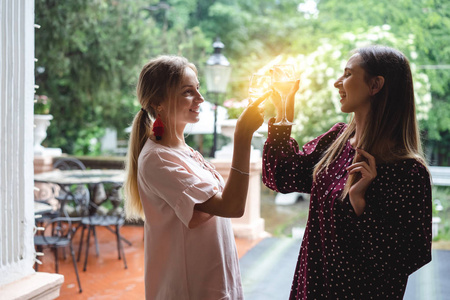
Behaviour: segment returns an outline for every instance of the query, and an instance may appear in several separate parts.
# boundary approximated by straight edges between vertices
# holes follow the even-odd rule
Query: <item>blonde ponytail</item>
[[[149,131],[152,126],[152,122],[148,115],[145,111],[142,110],[137,113],[133,121],[132,128],[130,135],[125,169],[126,171],[126,176],[123,189],[125,198],[125,208],[126,218],[132,220],[144,219],[143,207],[139,195],[137,178],[138,164],[138,159],[141,151],[147,139],[150,135]]]

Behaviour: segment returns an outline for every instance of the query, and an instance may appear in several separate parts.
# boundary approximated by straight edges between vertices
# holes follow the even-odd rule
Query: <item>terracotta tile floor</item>
[[[84,247],[78,267],[83,292],[80,294],[79,292],[73,265],[70,255],[66,250],[67,257],[64,261],[63,255],[60,253],[59,266],[59,273],[64,275],[65,279],[60,292],[60,299],[106,299],[110,300],[117,299],[124,299],[131,300],[144,298],[144,255],[143,228],[138,226],[124,226],[121,230],[121,235],[132,243],[132,247],[124,243],[124,249],[128,266],[128,269],[124,269],[123,261],[118,260],[115,235],[104,228],[98,228],[97,233],[99,241],[100,256],[96,257],[93,237],[90,245],[88,263],[86,272],[82,271],[84,259]],[[41,272],[47,272],[52,273],[55,271],[54,264],[54,257],[51,249],[44,249],[45,256],[41,259],[44,263],[37,268]],[[256,240],[236,239],[239,257],[241,257],[250,249],[257,244],[260,240]],[[74,246],[75,254],[78,255],[78,249],[80,233],[78,232],[74,239]]]

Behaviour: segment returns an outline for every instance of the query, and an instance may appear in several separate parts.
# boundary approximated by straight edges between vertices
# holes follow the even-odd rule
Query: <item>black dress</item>
[[[269,188],[284,193],[293,191],[311,193],[309,215],[292,284],[290,299],[402,299],[405,291],[408,276],[431,260],[431,225],[432,211],[430,178],[427,169],[419,162],[413,159],[409,159],[387,164],[377,164],[377,175],[365,194],[366,205],[364,213],[358,217],[354,212],[348,197],[343,200],[339,199],[348,177],[346,169],[352,162],[355,152],[348,140],[341,154],[329,167],[328,172],[322,172],[313,183],[312,176],[313,168],[320,159],[323,153],[342,131],[346,125],[342,123],[337,124],[326,133],[308,143],[300,150],[295,140],[290,137],[290,127],[274,126],[270,122],[268,139],[265,145],[263,157],[263,181]]]

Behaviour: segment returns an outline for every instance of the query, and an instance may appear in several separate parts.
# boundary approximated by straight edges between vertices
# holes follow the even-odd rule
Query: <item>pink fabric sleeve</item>
[[[194,211],[194,205],[205,202],[219,192],[219,188],[213,181],[198,177],[193,170],[189,169],[185,163],[179,157],[168,152],[160,151],[153,152],[145,157],[143,161],[145,168],[141,168],[139,176],[143,179],[142,181],[145,185],[145,189],[147,189],[161,198],[174,210],[177,216],[183,223],[187,227],[194,227],[204,222],[212,217],[211,215]]]

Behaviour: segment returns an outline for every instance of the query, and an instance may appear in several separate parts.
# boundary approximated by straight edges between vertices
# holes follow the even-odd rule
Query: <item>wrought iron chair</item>
[[[42,252],[44,247],[48,247],[52,249],[54,253],[55,263],[55,272],[58,273],[59,271],[59,267],[58,248],[69,248],[73,263],[79,288],[79,292],[82,292],[75,255],[72,244],[72,239],[76,229],[72,226],[72,222],[75,218],[57,217],[59,218],[48,219],[44,220],[45,224],[45,229],[41,235],[34,235],[34,242],[37,252]],[[38,264],[36,261],[35,266],[35,270],[38,271]]]
[[[71,185],[69,186],[59,186],[59,191],[55,194],[60,206],[59,213],[59,217],[70,218],[74,227],[73,236],[81,226],[81,216],[84,215],[83,209],[89,203],[90,195],[89,188],[85,185]],[[79,160],[75,158],[64,157],[56,160],[53,165],[53,169],[66,170],[85,170],[86,166]],[[63,251],[64,257],[66,257],[65,251]]]
[[[124,212],[121,206],[122,202],[119,191],[122,185],[113,184],[109,189],[106,199],[100,203],[89,203],[89,206],[83,210],[89,214],[82,217],[81,222],[82,229],[78,255],[78,262],[80,259],[84,239],[83,239],[85,230],[88,229],[86,241],[85,259],[84,262],[83,271],[86,271],[89,251],[89,244],[91,233],[94,235],[97,256],[99,256],[99,251],[98,242],[96,234],[96,227],[100,226],[104,227],[116,235],[118,255],[119,260],[123,259],[125,269],[127,269],[127,264],[122,242],[123,241],[130,245],[132,244],[120,235],[120,228],[124,225],[125,221]]]
[[[54,208],[57,206],[57,201],[63,199],[67,193],[66,189],[62,188],[56,184],[52,183],[46,183],[40,182],[35,184],[34,197],[36,201],[49,204]],[[53,165],[53,169],[68,170],[85,170],[86,168],[84,164],[79,160],[75,158],[59,158]]]
[[[53,183],[42,183],[42,182],[35,184],[34,195],[35,201],[45,204],[49,204],[52,209],[48,211],[41,213],[35,219],[36,224],[40,226],[45,223],[46,220],[58,217],[68,217],[69,213],[65,210],[68,208],[73,209],[66,205],[67,203],[76,200],[81,202],[81,198],[85,199],[89,199],[89,192],[86,187],[75,187],[72,192],[69,187],[62,187]],[[86,169],[85,165],[79,160],[75,158],[60,158],[53,164],[53,168],[63,170]],[[76,205],[72,205],[73,208]]]
[[[56,198],[60,203],[60,216],[71,217],[78,217],[82,214],[80,210],[82,206],[88,204],[90,197],[90,192],[88,187],[84,185],[73,185],[69,186],[61,186],[58,194]],[[86,170],[86,166],[78,159],[74,158],[60,158],[53,164],[53,168],[61,170]],[[71,205],[67,204],[71,203]]]
[[[54,169],[67,170],[85,170],[86,166],[79,159],[75,158],[63,157],[64,158],[59,158],[54,162],[53,167]]]

